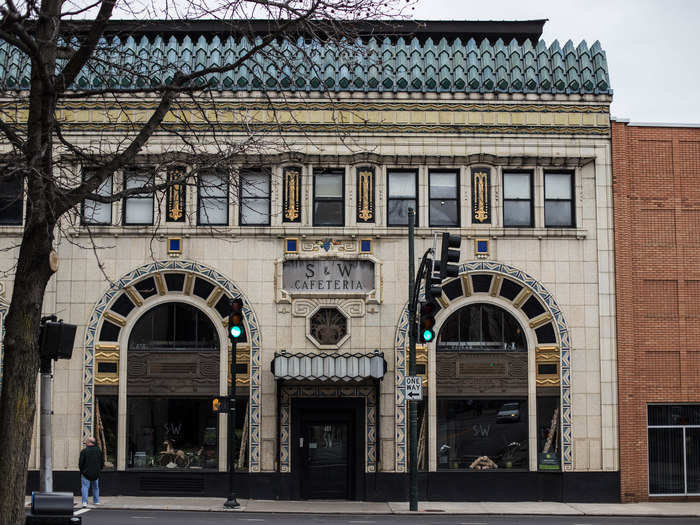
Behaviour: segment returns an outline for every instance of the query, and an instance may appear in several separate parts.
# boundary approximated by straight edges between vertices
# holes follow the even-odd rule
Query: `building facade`
[[[238,488],[241,495],[262,498],[402,499],[407,498],[408,404],[403,387],[407,373],[408,207],[416,208],[417,255],[433,245],[433,233],[444,230],[462,236],[460,276],[445,283],[436,320],[436,340],[417,349],[426,400],[418,407],[421,497],[436,500],[516,500],[616,501],[619,495],[615,306],[609,103],[612,95],[601,45],[545,44],[529,23],[502,23],[512,42],[484,35],[489,24],[463,24],[462,33],[442,39],[439,22],[411,41],[396,37],[361,41],[382,61],[346,65],[330,46],[318,57],[323,71],[263,69],[262,78],[242,71],[220,79],[208,99],[182,104],[144,149],[133,167],[116,173],[98,190],[107,194],[191,169],[174,133],[197,133],[197,113],[216,114],[222,132],[235,139],[250,130],[269,141],[237,156],[237,186],[215,169],[198,174],[197,185],[175,184],[163,192],[108,204],[88,200],[76,213],[76,226],[57,243],[61,266],[49,286],[45,309],[79,326],[73,359],[56,365],[54,384],[54,458],[57,486],[74,484],[81,439],[94,434],[107,451],[104,493],[226,494],[227,416],[211,412],[211,397],[228,392],[230,351],[225,314],[228,298],[243,299],[246,332],[236,356]],[[97,135],[116,141],[131,129],[119,112],[139,123],[154,106],[153,98],[131,96],[114,104],[66,101],[60,109],[68,133],[84,146]],[[122,45],[152,55],[166,47],[180,60],[225,60],[226,51],[242,41],[215,33],[170,36],[161,28]],[[9,206],[3,210],[2,242],[9,244],[21,234],[21,208]],[[203,128],[198,138],[214,155],[222,142]],[[29,466],[38,469],[38,439]],[[12,251],[3,253],[5,266],[12,266]],[[74,174],[89,169],[75,160]],[[12,279],[6,279],[4,297],[9,297]],[[100,85],[98,73],[84,84]],[[22,188],[7,179],[8,191]]]
[[[620,120],[612,123],[612,132],[618,328],[618,364],[620,436],[621,495],[622,501],[640,501],[664,498],[691,498],[700,496],[700,381],[697,374],[700,364],[696,341],[700,279],[698,272],[700,257],[699,239],[700,221],[699,202],[700,128],[675,125],[637,125]]]

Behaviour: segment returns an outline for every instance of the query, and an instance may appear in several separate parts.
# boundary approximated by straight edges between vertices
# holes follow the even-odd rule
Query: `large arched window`
[[[143,314],[136,322],[129,336],[127,367],[127,450],[126,467],[137,469],[216,469],[218,465],[218,419],[211,409],[211,396],[219,393],[220,373],[219,366],[220,340],[215,326],[211,319],[196,307],[182,302],[169,302],[155,306]]]
[[[526,341],[520,325],[513,316],[500,307],[489,304],[479,303],[466,306],[458,310],[451,315],[441,328],[437,344],[438,351],[443,350],[466,351],[526,351]]]
[[[523,329],[515,317],[499,306],[486,303],[477,303],[464,306],[451,314],[442,326],[436,345],[437,432],[437,469],[500,470],[528,470],[528,372],[527,343]]]
[[[215,327],[209,318],[195,307],[184,303],[172,302],[156,306],[148,311],[138,320],[131,333],[129,340],[129,351],[162,351],[166,350],[185,351],[219,351],[219,341]]]

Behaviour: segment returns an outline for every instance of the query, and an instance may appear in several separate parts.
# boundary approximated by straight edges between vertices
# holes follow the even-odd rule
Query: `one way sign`
[[[422,388],[422,378],[419,376],[406,376],[406,385],[405,389],[406,393],[406,397],[411,401],[419,401],[423,399]]]

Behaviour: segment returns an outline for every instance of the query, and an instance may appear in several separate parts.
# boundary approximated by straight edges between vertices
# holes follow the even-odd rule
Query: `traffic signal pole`
[[[227,508],[236,508],[241,507],[236,498],[235,483],[235,452],[236,438],[235,434],[236,416],[236,348],[237,344],[235,338],[230,338],[232,347],[231,352],[232,353],[229,374],[231,381],[229,385],[229,408],[227,429],[228,439],[228,459],[229,481],[229,497],[223,505]]]
[[[52,397],[51,392],[52,372],[52,365],[51,358],[42,357],[40,361],[40,473],[40,492],[53,492],[52,454]]]
[[[416,307],[415,294],[420,278],[414,284],[415,264],[415,212],[413,208],[408,208],[408,240],[409,262],[409,364],[409,376],[415,376],[416,370]],[[417,491],[417,409],[415,401],[408,400],[409,408],[410,432],[410,456],[409,511],[418,511]],[[421,264],[421,268],[425,265]]]

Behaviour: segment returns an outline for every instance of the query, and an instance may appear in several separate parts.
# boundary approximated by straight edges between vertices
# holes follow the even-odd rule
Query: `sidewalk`
[[[235,510],[224,509],[223,505],[225,498],[150,497],[106,496],[101,499],[100,508],[111,509],[234,512],[312,514],[370,514],[374,515],[389,514],[410,514],[407,502],[318,501],[239,500],[241,507]],[[647,516],[700,517],[700,502],[651,502],[619,504],[571,503],[541,502],[419,502],[419,512],[436,514],[493,515],[559,515],[604,516]],[[75,500],[77,505],[81,502],[79,497]]]

